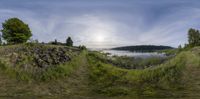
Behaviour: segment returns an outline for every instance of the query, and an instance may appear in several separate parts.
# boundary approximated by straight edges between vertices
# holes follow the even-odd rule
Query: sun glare
[[[95,42],[99,42],[99,43],[104,41],[104,36],[102,35],[97,35],[95,40],[97,41]]]

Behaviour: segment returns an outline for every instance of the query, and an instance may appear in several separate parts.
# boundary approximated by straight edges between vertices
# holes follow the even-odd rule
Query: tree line
[[[130,46],[118,47],[112,49],[115,50],[124,50],[136,52],[152,52],[160,50],[172,49],[174,48],[169,46],[165,46],[159,45],[161,46],[151,45],[138,45],[134,46]]]
[[[188,43],[190,43],[185,46],[187,47],[191,47],[200,46],[200,34],[199,30],[191,28],[190,30],[189,28],[188,35]]]
[[[28,24],[25,23],[21,20],[17,18],[11,18],[2,23],[2,31],[1,29],[2,35],[0,35],[0,45],[5,44],[5,42],[3,44],[2,39],[7,42],[6,43],[7,44],[16,44],[25,43],[32,37],[32,33],[28,25]],[[68,46],[73,46],[73,42],[71,38],[72,37],[68,37],[66,40],[66,41],[65,45]],[[57,40],[56,39],[54,43],[53,41],[53,44],[58,44]],[[38,40],[34,40],[34,42],[38,43]]]

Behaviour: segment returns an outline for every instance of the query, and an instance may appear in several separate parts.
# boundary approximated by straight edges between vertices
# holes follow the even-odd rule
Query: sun
[[[95,39],[95,41],[100,43],[104,41],[105,37],[102,35],[97,35]]]
[[[104,41],[104,37],[102,36],[97,36],[96,41],[99,42],[103,42]]]

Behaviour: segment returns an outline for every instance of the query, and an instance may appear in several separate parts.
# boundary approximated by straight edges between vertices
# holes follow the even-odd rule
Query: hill
[[[135,46],[128,46],[120,47],[112,48],[112,50],[123,50],[127,51],[140,52],[151,52],[160,50],[173,49],[175,48],[169,46],[165,46],[159,45],[161,46],[151,45],[137,45]]]
[[[11,70],[14,75],[17,76],[18,79],[26,80],[37,79],[43,80],[52,79],[50,76],[50,78],[46,77],[48,78],[44,78],[49,75],[53,76],[57,76],[53,74],[48,74],[45,72],[49,72],[53,69],[65,69],[60,67],[58,67],[62,64],[69,63],[81,53],[81,50],[78,48],[73,48],[62,46],[49,45],[39,44],[22,44],[18,45],[0,46],[0,52],[1,56],[0,57],[0,61],[1,63],[7,65],[1,68]],[[61,70],[57,72],[65,72]],[[18,74],[14,74],[15,71]]]
[[[119,67],[112,63],[106,62],[102,59],[108,57],[98,52],[90,52],[86,50],[80,50],[79,48],[62,46],[33,44],[21,44],[23,45],[18,45],[0,46],[0,55],[0,96],[7,98],[28,98],[32,97],[39,98],[61,98],[84,99],[130,99],[134,98],[157,99],[167,98],[167,99],[180,97],[179,98],[183,99],[194,98],[199,98],[200,86],[200,77],[199,79],[200,71],[200,48],[198,47],[192,49],[188,51],[184,51],[178,54],[174,57],[168,60],[163,63],[157,64],[155,65],[157,66],[140,69],[128,69]]]
[[[197,48],[194,48],[189,51],[184,51],[180,53],[175,57],[159,65],[153,67],[142,69],[138,69],[132,70],[120,68],[113,66],[112,64],[106,63],[103,61],[99,60],[99,56],[101,58],[106,57],[100,54],[89,54],[89,63],[91,64],[92,72],[91,78],[93,79],[93,83],[90,85],[95,85],[93,86],[96,88],[92,89],[98,93],[105,94],[113,96],[120,95],[127,95],[143,97],[145,99],[149,99],[149,97],[154,97],[153,99],[160,97],[159,99],[165,98],[170,99],[176,98],[178,97],[182,99],[189,99],[190,97],[197,98],[199,97],[200,85],[199,86],[200,79],[198,75],[200,74],[199,69],[200,71],[200,47],[195,47]]]

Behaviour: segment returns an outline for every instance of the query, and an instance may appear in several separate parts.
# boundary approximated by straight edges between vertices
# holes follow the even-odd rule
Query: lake
[[[158,57],[166,57],[166,54],[164,53],[150,52],[135,52],[127,51],[113,50],[101,50],[101,52],[105,53],[109,53],[109,56],[115,56],[113,55],[120,56],[126,56],[130,57],[143,58]]]

